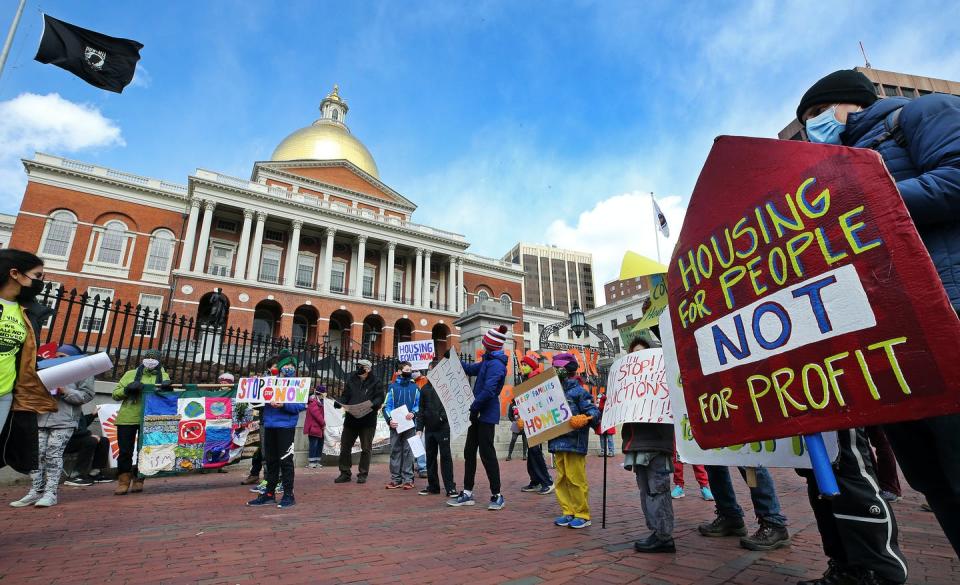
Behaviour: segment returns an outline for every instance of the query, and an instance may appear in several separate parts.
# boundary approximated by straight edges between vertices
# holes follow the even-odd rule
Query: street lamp
[[[550,338],[563,329],[569,327],[577,337],[585,336],[589,333],[596,337],[599,343],[598,353],[603,356],[614,357],[617,353],[612,342],[609,337],[595,327],[589,325],[579,304],[575,303],[571,312],[565,320],[547,326],[540,332],[539,348],[566,351],[585,349],[583,345],[554,341]]]
[[[569,314],[570,320],[570,328],[578,338],[587,330],[587,325],[585,316],[578,303],[575,301],[572,312]]]

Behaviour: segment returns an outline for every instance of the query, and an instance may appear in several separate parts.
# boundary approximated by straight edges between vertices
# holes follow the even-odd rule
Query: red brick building
[[[521,267],[512,263],[466,253],[469,244],[462,235],[411,222],[416,205],[381,181],[374,159],[343,123],[348,108],[336,89],[321,102],[321,119],[283,139],[270,160],[254,163],[249,181],[198,168],[184,186],[41,153],[23,163],[29,180],[9,246],[34,251],[45,260],[48,279],[65,288],[151,307],[190,317],[203,317],[212,290],[220,287],[230,302],[228,328],[390,355],[397,341],[428,339],[458,345],[459,332],[453,321],[470,303],[489,298],[501,300],[522,324]],[[109,326],[105,318],[83,314],[72,316],[82,331],[97,332]],[[522,348],[522,326],[516,326],[514,343]]]

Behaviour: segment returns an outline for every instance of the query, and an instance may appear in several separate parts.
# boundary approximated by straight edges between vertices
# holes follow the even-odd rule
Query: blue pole
[[[808,452],[821,497],[828,498],[832,498],[839,495],[839,490],[822,436],[820,433],[803,436]]]

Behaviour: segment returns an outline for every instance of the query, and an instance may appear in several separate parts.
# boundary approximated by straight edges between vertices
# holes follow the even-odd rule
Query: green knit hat
[[[298,366],[298,361],[296,357],[292,355],[288,349],[284,349],[279,352],[278,356],[277,367],[279,369],[288,364],[293,365],[294,367]]]

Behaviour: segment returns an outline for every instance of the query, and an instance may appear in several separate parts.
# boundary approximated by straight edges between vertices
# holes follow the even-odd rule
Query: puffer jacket
[[[896,97],[881,99],[862,111],[849,114],[844,132],[839,136],[845,146],[875,148],[881,155],[894,180],[939,274],[942,283],[954,308],[960,310],[960,97],[943,94],[931,94],[912,100]],[[901,148],[892,138],[876,144],[886,130],[885,121],[889,114],[902,107],[899,120],[906,146]]]
[[[300,412],[306,410],[306,405],[302,403],[286,403],[278,407],[274,407],[269,404],[264,405],[263,414],[263,424],[264,428],[295,428],[298,422]]]
[[[499,397],[505,381],[507,358],[503,351],[484,352],[480,362],[474,363],[463,363],[463,368],[467,376],[476,378],[473,389],[474,400],[470,407],[472,413],[478,413],[480,422],[490,424],[498,424],[500,420],[500,401]]]
[[[75,383],[64,387],[56,397],[58,401],[58,411],[54,413],[44,413],[38,415],[38,428],[55,429],[77,428],[78,422],[84,416],[81,405],[91,401],[94,396],[95,381],[93,376]]]
[[[593,401],[592,395],[574,378],[569,378],[563,381],[564,390],[567,403],[573,416],[584,414],[593,417],[593,422],[599,420],[600,414],[599,410]],[[576,429],[548,441],[548,449],[550,453],[569,452],[585,455],[588,450],[588,445],[591,427],[588,425],[580,429]]]

